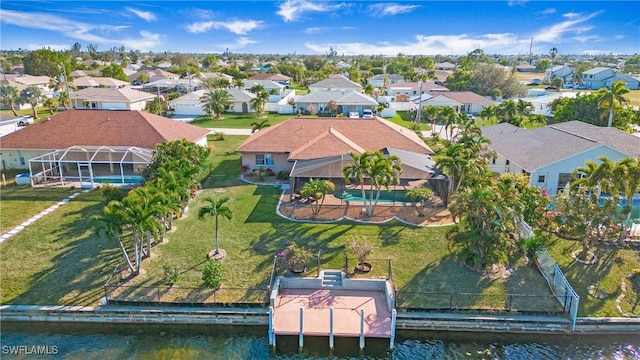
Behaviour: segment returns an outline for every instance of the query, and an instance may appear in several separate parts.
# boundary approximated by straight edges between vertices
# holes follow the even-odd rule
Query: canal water
[[[298,349],[297,337],[278,337],[277,351],[271,350],[268,345],[266,330],[262,327],[221,326],[217,325],[181,325],[155,324],[135,325],[113,324],[70,324],[50,323],[2,322],[0,330],[0,358],[5,359],[240,359],[338,359],[347,358],[370,359],[585,359],[640,359],[640,334],[620,335],[540,335],[399,331],[395,350],[387,352],[388,340],[367,339],[365,352],[358,351],[357,339],[336,339],[335,349],[330,353],[327,338],[306,339],[303,350]]]

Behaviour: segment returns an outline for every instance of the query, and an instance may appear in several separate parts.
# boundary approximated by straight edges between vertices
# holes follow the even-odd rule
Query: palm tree
[[[0,103],[4,106],[9,106],[14,116],[19,116],[15,108],[15,104],[19,102],[20,96],[16,87],[9,85],[2,85],[0,88]]]
[[[521,124],[524,120],[524,116],[529,116],[533,110],[533,106],[532,103],[519,99],[516,105],[516,110],[520,118],[520,122]]]
[[[599,96],[598,101],[598,105],[602,108],[606,108],[608,115],[608,127],[612,127],[613,122],[615,115],[615,107],[616,103],[622,104],[626,104],[627,100],[621,95],[623,95],[629,92],[624,81],[616,81],[611,84],[611,90],[604,89],[604,88],[597,93]]]
[[[20,97],[19,102],[23,104],[27,103],[31,105],[33,113],[33,118],[38,120],[37,107],[43,99],[42,94],[40,88],[34,85],[28,86],[20,92]]]
[[[58,106],[58,100],[53,98],[46,98],[43,105],[48,109],[51,115],[53,115]]]
[[[372,152],[367,150],[361,154],[349,153],[353,160],[352,164],[343,167],[343,175],[347,184],[352,178],[360,183],[365,210],[368,216],[372,216],[378,201],[382,187],[388,188],[393,182],[399,182],[399,177],[402,171],[400,164],[400,159],[396,156],[385,156],[381,151]],[[370,179],[369,195],[367,199],[365,193],[365,177]]]
[[[448,136],[449,132],[449,128],[455,123],[456,115],[455,109],[449,106],[445,106],[440,109],[438,117],[440,121],[443,125],[440,129],[439,135],[444,128],[445,132],[445,135],[448,140],[450,140]]]
[[[137,262],[141,261],[141,255],[144,253],[145,258],[151,256],[151,237],[153,236],[156,240],[160,240],[162,232],[163,226],[158,216],[161,212],[157,203],[151,190],[145,187],[140,187],[130,191],[128,195],[122,200],[122,208],[127,224],[132,226],[134,238],[134,248],[139,246]],[[142,236],[146,237],[147,247],[146,252],[142,244]],[[139,264],[136,264],[138,268],[139,272]]]
[[[310,181],[304,184],[301,190],[301,197],[306,198],[312,207],[312,211],[313,215],[317,215],[320,211],[327,193],[335,191],[335,184],[329,180],[321,179],[316,179],[310,178]]]
[[[125,262],[133,274],[136,272],[136,268],[131,261],[126,248],[123,242],[123,228],[125,225],[125,220],[123,214],[120,210],[122,204],[118,201],[111,201],[107,206],[103,207],[103,215],[94,215],[91,217],[96,235],[101,238],[113,239],[117,241],[122,252]]]
[[[230,104],[229,94],[224,90],[209,90],[199,98],[202,105],[202,110],[211,115],[211,114],[215,115],[215,120],[221,120],[221,114]]]
[[[325,109],[326,110],[330,112],[332,117],[334,117],[336,116],[337,108],[337,104],[335,100],[331,100],[326,104]]]
[[[252,132],[252,134],[257,131],[261,130],[265,128],[270,127],[270,124],[268,124],[268,120],[263,120],[260,122],[255,122],[251,124],[252,128],[251,134]]]
[[[430,122],[431,126],[432,134],[435,134],[435,126],[438,118],[438,114],[439,110],[438,107],[432,105],[428,105],[423,108],[423,112],[424,118],[428,120]]]
[[[244,80],[241,78],[233,78],[233,85],[239,89],[243,89],[244,87]]]
[[[485,121],[488,120],[489,122],[493,122],[491,120],[496,114],[497,109],[496,105],[489,105],[482,108],[480,115]]]
[[[261,92],[256,94],[256,97],[252,98],[250,102],[251,107],[255,110],[257,118],[261,118],[264,110],[264,106],[268,99],[269,99],[269,95],[267,92],[263,91]],[[260,86],[262,85],[258,85],[256,86]]]
[[[501,103],[498,107],[498,112],[499,122],[506,122],[517,126],[521,125],[514,120],[516,120],[517,111],[517,107],[516,103],[512,100],[508,100]]]
[[[558,49],[556,47],[552,47],[550,50],[550,55],[552,64],[558,53]]]
[[[617,161],[613,167],[611,173],[611,180],[614,185],[625,197],[625,204],[622,209],[621,214],[625,219],[620,237],[620,242],[623,243],[629,232],[631,225],[631,215],[633,208],[633,201],[635,193],[640,189],[640,159],[628,157]]]
[[[556,77],[551,80],[551,85],[555,88],[558,93],[560,90],[564,85],[564,79],[560,77]]]
[[[367,84],[364,88],[364,93],[368,95],[373,97],[375,92],[375,87],[371,84]]]
[[[199,218],[203,219],[208,216],[213,218],[215,222],[215,250],[208,255],[208,258],[220,259],[226,257],[226,251],[219,249],[218,219],[220,215],[228,220],[232,220],[232,210],[225,204],[229,201],[229,197],[225,197],[218,199],[208,196],[203,199],[207,204],[199,210]]]
[[[542,126],[543,126],[547,124],[547,117],[541,114],[531,114],[533,115],[529,115],[529,121],[532,126],[537,126],[535,125]]]

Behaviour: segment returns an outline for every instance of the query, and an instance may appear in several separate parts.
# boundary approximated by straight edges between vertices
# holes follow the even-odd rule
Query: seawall
[[[240,309],[238,308],[148,307],[102,306],[98,307],[68,306],[0,305],[0,321],[17,321],[87,323],[149,323],[180,324],[212,324],[260,326],[268,327],[268,310],[259,308]],[[553,317],[509,315],[476,315],[441,313],[398,313],[396,330],[428,330],[469,332],[470,331],[525,333],[603,334],[640,334],[640,318],[577,318],[575,331],[570,331],[571,325],[569,319]]]

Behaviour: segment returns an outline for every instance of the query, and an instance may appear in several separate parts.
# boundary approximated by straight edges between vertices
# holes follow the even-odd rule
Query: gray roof
[[[316,91],[296,99],[296,103],[327,103],[333,99],[338,105],[370,105],[374,106],[379,104],[376,100],[367,95],[353,91]]]
[[[356,83],[341,75],[331,75],[331,77],[320,81],[310,85],[309,88],[330,89],[355,89],[359,90],[362,89],[362,85]]]
[[[70,94],[70,99],[87,100],[91,100],[107,102],[111,101],[128,102],[128,103],[149,100],[155,98],[156,95],[128,88],[101,88],[97,87],[95,88],[86,88]]]
[[[594,75],[599,73],[603,71],[612,70],[614,69],[607,67],[595,67],[586,71],[582,72],[583,76],[585,74],[589,74]]]
[[[576,121],[558,124],[532,129],[523,129],[507,123],[503,123],[482,128],[483,136],[491,141],[490,147],[497,152],[525,170],[530,171],[567,158],[582,152],[605,145],[634,157],[640,155],[640,139],[615,128],[602,128]]]

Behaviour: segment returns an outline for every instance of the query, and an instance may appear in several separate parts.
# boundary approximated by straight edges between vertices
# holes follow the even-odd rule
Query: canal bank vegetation
[[[162,291],[168,301],[182,298],[201,299],[214,291],[203,286],[202,272],[208,261],[206,255],[215,245],[215,236],[211,224],[200,220],[197,215],[204,202],[199,200],[207,196],[229,198],[228,206],[233,210],[233,218],[221,224],[219,231],[220,246],[226,250],[227,256],[221,263],[223,277],[220,294],[231,302],[247,302],[264,298],[276,254],[292,242],[301,243],[320,256],[322,269],[341,269],[352,238],[365,239],[374,249],[367,261],[373,267],[366,276],[389,277],[388,264],[390,258],[394,282],[406,307],[419,307],[425,293],[453,294],[464,293],[484,294],[488,296],[477,298],[478,306],[489,306],[497,300],[502,308],[505,294],[550,294],[548,286],[536,268],[526,265],[521,257],[509,259],[509,274],[475,271],[458,261],[447,248],[447,234],[453,227],[420,228],[407,226],[398,222],[375,226],[346,222],[334,224],[316,224],[294,223],[280,217],[275,212],[281,191],[279,187],[250,185],[239,180],[241,157],[233,151],[246,137],[227,136],[225,140],[216,142],[214,151],[209,157],[211,174],[183,217],[174,222],[174,228],[161,243],[153,247],[150,258],[143,260],[140,275],[126,280],[128,295],[139,293],[141,301],[154,298],[145,297],[145,293]],[[105,206],[101,192],[91,191],[80,195],[63,207],[46,216],[2,244],[0,256],[1,303],[28,304],[63,304],[96,305],[104,294],[103,286],[117,265],[123,262],[117,243],[96,236],[89,219]],[[637,263],[637,256],[626,249],[611,248],[609,258],[596,269],[583,271],[571,262],[570,251],[578,243],[555,239],[546,244],[581,297],[580,315],[618,316],[613,296],[590,305],[586,292],[589,285],[597,282],[612,294],[616,294],[603,279],[619,279],[626,274],[629,264]],[[179,273],[172,282],[172,286],[164,285],[166,267]],[[307,275],[316,276],[317,266],[314,260],[307,267]],[[355,271],[355,258],[351,255],[350,276],[365,276]],[[287,267],[277,266],[277,275],[291,275]],[[28,189],[35,194],[42,189]],[[493,301],[489,294],[498,294]]]

